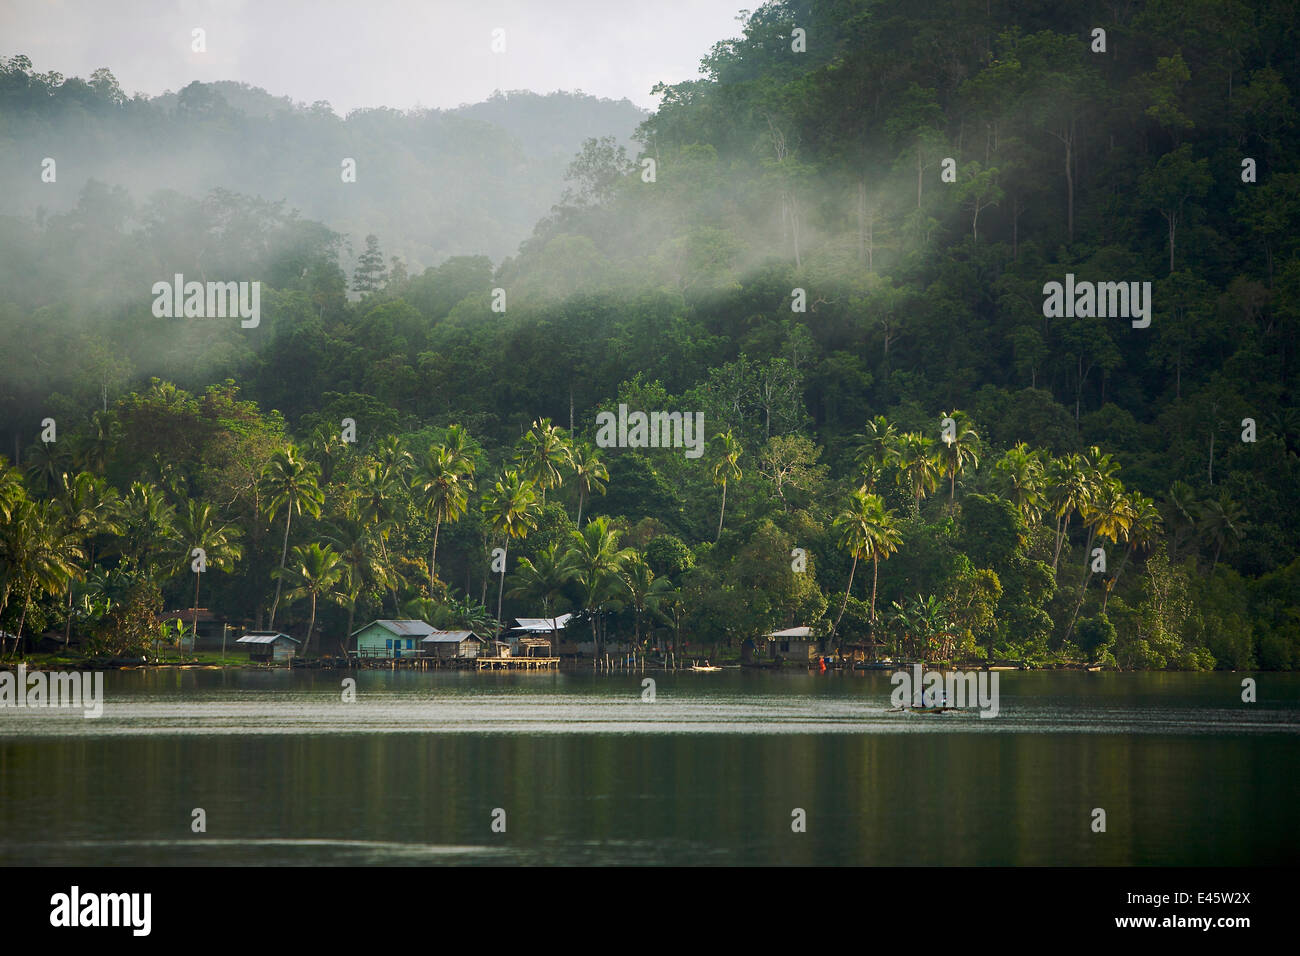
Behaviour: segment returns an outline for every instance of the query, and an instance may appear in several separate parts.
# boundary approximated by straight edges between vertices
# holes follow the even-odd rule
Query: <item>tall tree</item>
[[[267,499],[266,512],[267,520],[273,522],[282,509],[285,514],[285,526],[279,567],[281,574],[277,576],[275,596],[270,612],[269,628],[273,629],[282,591],[283,575],[288,555],[290,533],[293,516],[305,514],[319,518],[324,500],[318,481],[319,466],[303,459],[296,448],[291,445],[285,449],[274,453],[265,468],[263,479]]]

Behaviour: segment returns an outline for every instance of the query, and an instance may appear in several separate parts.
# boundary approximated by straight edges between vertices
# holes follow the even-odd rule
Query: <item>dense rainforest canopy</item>
[[[576,611],[575,626],[598,641],[737,647],[776,628],[812,624],[832,647],[857,644],[940,660],[1094,661],[1131,668],[1300,667],[1300,417],[1294,392],[1300,313],[1297,15],[1287,0],[1161,0],[1127,3],[830,1],[765,3],[703,61],[703,79],[667,87],[631,152],[613,136],[591,136],[567,165],[568,190],[509,259],[457,254],[419,272],[387,256],[381,227],[348,274],[335,221],[303,218],[275,193],[171,189],[144,196],[95,176],[67,212],[0,218],[0,399],[10,466],[0,476],[0,625],[13,634],[49,630],[113,650],[144,643],[158,609],[197,606],[304,634],[335,651],[357,618],[411,616],[491,630],[493,618]],[[34,75],[26,59],[9,58],[0,77],[0,141],[19,133],[28,177],[39,183],[41,123],[78,103],[103,135],[148,137],[152,128],[104,70],[85,81]],[[261,321],[154,317],[152,286],[172,278],[262,282]],[[709,445],[698,459],[677,448],[600,447],[596,415],[626,409],[703,414]],[[1151,283],[1150,320],[1044,315],[1044,285],[1070,276],[1092,283]],[[160,164],[181,146],[155,137],[147,146]],[[208,571],[192,573],[193,549],[204,549]],[[493,549],[505,550],[505,575],[492,573]],[[397,195],[377,222],[402,218]]]

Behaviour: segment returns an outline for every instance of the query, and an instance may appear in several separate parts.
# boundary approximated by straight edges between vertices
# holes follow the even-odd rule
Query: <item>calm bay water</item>
[[[1258,704],[1241,703],[1241,675],[1002,673],[1000,716],[891,714],[889,675],[739,672],[620,675],[360,672],[355,703],[341,702],[341,674],[327,672],[166,670],[107,673],[104,717],[87,721],[77,711],[0,709],[0,864],[822,864],[1239,865],[1292,863],[1300,854],[1300,675],[1260,674]],[[1089,825],[1096,806],[1107,811],[1107,832],[1093,834]],[[191,832],[193,809],[206,810],[207,833]],[[794,809],[806,811],[807,833],[790,830]],[[656,680],[656,701],[642,701],[643,677]],[[505,810],[506,833],[491,831],[495,809]]]

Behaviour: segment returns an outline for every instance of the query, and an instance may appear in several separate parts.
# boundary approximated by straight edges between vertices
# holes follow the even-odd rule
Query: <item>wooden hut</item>
[[[473,659],[478,657],[483,640],[469,630],[458,631],[436,631],[421,640],[420,644],[426,656],[442,659]]]
[[[817,657],[817,641],[814,637],[812,627],[804,626],[772,632],[767,635],[769,659],[779,661],[792,661],[807,664]]]
[[[259,631],[244,634],[235,642],[248,647],[250,661],[269,662],[287,662],[294,657],[301,642],[282,632]]]

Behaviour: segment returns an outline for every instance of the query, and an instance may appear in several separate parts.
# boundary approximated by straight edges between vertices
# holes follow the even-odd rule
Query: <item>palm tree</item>
[[[892,603],[893,613],[890,624],[901,636],[899,646],[905,654],[916,654],[924,661],[930,660],[934,642],[938,638],[944,639],[939,649],[941,658],[948,658],[953,631],[948,618],[947,607],[944,601],[932,595],[925,599],[919,593],[907,606],[897,601]]]
[[[1215,549],[1210,573],[1213,574],[1225,544],[1231,548],[1243,538],[1246,525],[1244,509],[1224,491],[1220,491],[1218,498],[1208,500],[1202,504],[1199,510],[1199,529],[1202,535],[1214,543]]]
[[[100,535],[121,533],[122,529],[118,514],[120,499],[116,490],[90,472],[80,472],[68,484],[59,500],[68,528],[82,544],[85,555],[85,564],[82,577],[94,567],[95,539]],[[65,628],[65,649],[70,642],[73,596],[73,579],[68,579],[66,592],[68,613]]]
[[[122,532],[115,545],[128,565],[140,573],[146,581],[152,582],[166,564],[170,569],[172,558],[172,548],[175,538],[175,509],[156,485],[136,481],[122,500],[119,512]]]
[[[867,422],[863,434],[858,436],[860,443],[855,462],[860,468],[870,463],[881,466],[890,458],[898,437],[895,427],[883,416],[876,416]]]
[[[713,481],[715,485],[721,485],[722,495],[719,524],[715,540],[720,540],[725,512],[728,483],[732,480],[740,480],[743,476],[738,462],[743,453],[743,449],[730,430],[714,436],[722,442],[721,452],[713,467]]]
[[[548,417],[535,421],[522,439],[515,455],[515,460],[524,476],[541,491],[541,504],[545,504],[546,491],[550,488],[561,486],[563,479],[563,470],[572,466],[573,454],[571,446],[560,428],[554,426]]]
[[[242,556],[242,549],[236,541],[238,530],[219,522],[215,507],[207,503],[191,499],[179,513],[176,523],[177,536],[183,547],[180,562],[182,569],[187,563],[191,565],[197,549],[202,549],[207,567],[219,570],[225,570]],[[203,575],[195,571],[195,587],[192,614],[192,631],[197,637],[197,616],[200,582]]]
[[[32,446],[28,453],[27,483],[34,489],[38,490],[43,496],[51,497],[59,493],[67,482],[68,473],[72,468],[72,457],[66,450],[65,445],[56,441],[46,442],[42,441]]]
[[[381,558],[391,573],[387,581],[389,592],[393,600],[394,613],[398,613],[398,598],[397,593],[398,575],[386,547],[388,537],[396,523],[397,505],[400,499],[401,483],[392,468],[376,460],[367,460],[355,475],[353,483],[349,490],[350,496],[348,508],[350,514],[365,524],[375,536],[380,548]]]
[[[411,472],[414,466],[413,456],[401,447],[401,440],[394,434],[380,440],[371,456],[378,465],[379,471],[384,481],[396,483],[401,488],[408,487]]]
[[[879,559],[886,558],[897,551],[902,541],[901,532],[896,528],[893,513],[887,509],[883,497],[858,489],[851,494],[848,505],[834,520],[833,525],[841,529],[841,544],[853,557],[848,584],[839,614],[831,633],[836,634],[846,608],[858,560],[870,557],[873,562],[873,582],[871,604],[871,619],[874,628],[876,617],[876,603]]]
[[[1116,544],[1125,537],[1132,522],[1133,512],[1131,505],[1125,496],[1122,484],[1116,478],[1101,479],[1081,508],[1081,516],[1088,533],[1084,551],[1085,563],[1075,608],[1066,635],[1067,641],[1071,635],[1086,594],[1086,588],[1092,573],[1092,549],[1097,537]]]
[[[1178,480],[1171,485],[1167,495],[1162,515],[1170,530],[1171,536],[1169,557],[1171,564],[1180,561],[1183,545],[1194,536],[1197,523],[1197,517],[1201,510],[1196,491],[1186,481]]]
[[[1130,518],[1130,523],[1126,533],[1127,545],[1119,567],[1109,583],[1103,600],[1102,609],[1104,614],[1108,604],[1109,597],[1113,592],[1131,555],[1139,548],[1146,551],[1155,543],[1161,530],[1162,518],[1153,501],[1140,493],[1132,492],[1128,499]]]
[[[607,515],[589,521],[585,528],[570,532],[570,546],[564,557],[564,566],[580,591],[582,608],[587,614],[591,623],[595,652],[599,657],[601,644],[597,630],[596,619],[602,608],[613,595],[625,563],[631,559],[634,553],[631,549],[620,549],[618,545],[620,533],[611,527]]]
[[[605,465],[599,458],[595,449],[587,442],[574,447],[571,466],[579,494],[576,527],[580,527],[584,502],[586,497],[594,493],[604,494],[609,475]]]
[[[555,636],[553,609],[564,599],[566,587],[570,579],[570,574],[558,552],[558,546],[553,544],[539,551],[534,560],[523,556],[518,560],[516,570],[511,578],[512,588],[508,594],[513,600],[521,599],[542,603],[544,617],[552,622],[553,640]]]
[[[646,615],[658,613],[663,603],[675,590],[670,580],[666,577],[657,577],[642,556],[634,554],[625,564],[622,575],[623,584],[626,590],[629,605],[634,613],[634,638],[636,646],[641,646],[641,623]]]
[[[120,438],[121,428],[113,412],[97,410],[91,414],[88,432],[79,444],[77,457],[82,468],[101,477],[104,473]]]
[[[12,584],[22,603],[13,652],[17,652],[22,640],[26,618],[33,598],[40,593],[57,594],[65,587],[67,581],[81,575],[78,562],[84,555],[76,534],[69,530],[63,512],[55,502],[23,500],[14,507],[10,520],[0,527],[0,565],[6,569],[6,592]]]
[[[897,481],[900,486],[908,490],[913,499],[913,514],[919,516],[921,499],[928,493],[936,489],[940,472],[939,463],[933,452],[932,443],[919,433],[908,433],[898,438],[893,451],[893,459],[898,469]]]
[[[296,448],[291,445],[286,449],[275,452],[267,463],[264,473],[264,482],[268,498],[267,519],[272,522],[281,509],[285,510],[286,520],[275,595],[270,614],[269,628],[274,629],[274,622],[281,596],[284,569],[287,561],[290,531],[293,515],[305,513],[313,517],[319,517],[324,500],[318,481],[320,470],[319,466],[302,458]]]
[[[536,516],[538,500],[534,485],[513,469],[507,469],[503,474],[484,495],[482,506],[490,530],[502,538],[506,553],[511,539],[522,539],[538,526]],[[505,572],[504,560],[499,585],[497,619],[501,619]]]
[[[1022,442],[1009,449],[995,465],[1008,498],[1028,525],[1039,521],[1048,502],[1043,490],[1045,479],[1041,456]]]
[[[315,623],[318,599],[334,600],[337,593],[336,586],[344,575],[345,567],[339,555],[328,545],[322,546],[315,541],[308,545],[295,545],[293,564],[276,572],[277,580],[288,580],[291,586],[285,597],[290,603],[306,596],[310,598],[311,604],[310,618],[302,653],[305,657],[309,650]]]
[[[955,426],[953,435],[944,434],[936,445],[943,473],[950,481],[950,503],[955,502],[955,484],[958,474],[969,464],[978,467],[979,461],[976,445],[979,437],[965,412],[954,409],[951,413],[941,412],[941,418],[951,418]]]
[[[1055,517],[1055,545],[1052,569],[1056,571],[1063,546],[1067,536],[1071,517],[1089,498],[1091,491],[1085,460],[1078,454],[1072,453],[1050,463],[1047,469],[1048,502]]]
[[[473,484],[469,469],[469,459],[445,446],[435,446],[430,448],[420,463],[415,475],[414,484],[418,503],[426,515],[434,518],[435,526],[429,562],[429,586],[431,595],[434,587],[436,554],[439,533],[442,522],[453,523],[467,512]]]
[[[346,642],[352,634],[357,602],[369,587],[385,588],[390,582],[390,571],[379,550],[377,540],[366,525],[357,520],[343,517],[328,526],[324,539],[339,554],[343,569],[340,589],[336,591],[335,601],[348,609],[347,630],[340,648],[347,654]]]
[[[308,438],[305,450],[318,465],[320,469],[319,484],[324,485],[330,484],[340,463],[347,452],[348,446],[339,431],[326,425],[322,425]]]

